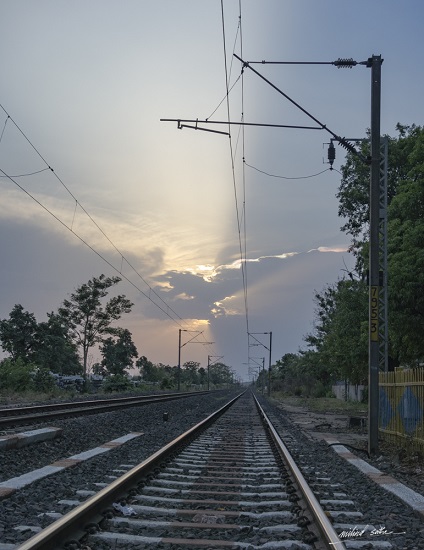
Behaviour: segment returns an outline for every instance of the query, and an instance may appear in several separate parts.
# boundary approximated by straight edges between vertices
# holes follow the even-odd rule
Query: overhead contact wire
[[[11,181],[36,202],[40,206],[51,215],[85,244],[117,272],[120,272],[114,267],[97,251],[83,240],[80,236],[76,234],[73,228],[77,207],[79,206],[86,215],[107,240],[119,255],[124,258],[129,266],[145,285],[149,288],[149,292],[153,293],[166,307],[167,311],[160,307],[149,295],[142,291],[132,283],[131,284],[153,303],[170,318],[179,324],[169,313],[170,310],[178,320],[184,321],[163,299],[149,284],[135,268],[130,263],[120,251],[105,232],[82,205],[58,175],[16,122],[9,114],[4,107],[0,103],[0,107],[7,116],[1,136],[3,136],[7,121],[10,120],[31,147],[45,164],[47,168],[34,173],[39,173],[43,171],[50,170],[75,202],[75,209],[71,227],[67,226],[60,218],[53,213],[29,192],[12,178],[21,177],[32,174],[24,174],[17,176],[10,176],[0,169],[1,172]],[[129,280],[121,273],[124,279]]]
[[[244,160],[244,165],[249,167],[258,172],[270,177],[288,180],[296,180],[307,179],[315,177],[320,175],[328,171],[331,171],[336,169],[334,169],[328,168],[317,173],[306,176],[290,177],[279,175],[272,174],[262,170],[249,164]]]
[[[57,221],[65,228],[75,235],[80,241],[92,251],[116,272],[119,273],[119,270],[100,253],[86,241],[76,233],[62,220],[28,191],[10,176],[0,168],[0,172],[11,181],[28,196]],[[177,322],[171,315],[150,298],[147,294],[124,275],[121,274],[126,281],[143,295],[151,301],[164,313],[175,322]]]
[[[244,258],[245,280],[246,282],[244,290],[245,311],[246,325],[246,331],[249,335],[249,319],[248,296],[248,285],[247,262],[247,221],[246,198],[246,177],[245,168],[243,162],[242,169],[243,193],[243,215],[244,231]],[[239,0],[239,15],[240,37],[240,55],[243,56],[243,44],[242,21],[242,11],[241,0]],[[244,123],[244,74],[242,71],[241,78],[241,119]],[[242,158],[245,159],[245,127],[243,124],[242,129]]]
[[[241,224],[236,182],[234,152],[232,142],[231,131],[231,127],[229,123],[231,119],[230,115],[229,92],[229,78],[227,62],[226,37],[225,36],[225,21],[223,0],[221,0],[221,14],[222,28],[223,44],[224,62],[225,76],[226,92],[227,114],[228,122],[229,142],[231,162],[232,176],[235,201],[236,216],[238,236],[240,258],[242,274],[242,279],[245,303],[245,308],[246,322],[247,324],[247,311],[246,307],[247,293],[246,266],[243,256],[243,248],[241,234]]]

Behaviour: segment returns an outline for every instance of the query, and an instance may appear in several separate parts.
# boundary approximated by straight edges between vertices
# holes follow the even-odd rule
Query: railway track
[[[0,409],[0,429],[6,429],[12,426],[25,425],[36,422],[44,422],[64,417],[94,414],[132,407],[136,407],[149,404],[178,399],[182,399],[190,396],[205,394],[209,392],[181,392],[179,393],[174,393],[155,395],[92,400],[18,407],[4,408]]]
[[[56,548],[87,548],[93,549],[122,548],[203,548],[276,549],[345,548],[329,520],[330,511],[324,511],[265,414],[251,394],[246,392],[228,403],[218,411],[170,443],[139,465],[131,469],[109,485],[93,495],[45,529],[21,545],[18,550],[52,550]],[[346,506],[345,499],[339,496],[341,506]],[[326,495],[321,485],[321,498]]]

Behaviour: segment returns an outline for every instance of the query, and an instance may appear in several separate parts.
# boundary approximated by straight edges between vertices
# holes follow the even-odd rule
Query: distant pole
[[[181,369],[181,335],[182,329],[179,329],[179,336],[178,355],[178,364],[177,379],[178,383],[177,387],[178,391],[180,391],[180,387]]]
[[[270,331],[269,334],[270,339],[269,340],[269,358],[268,377],[268,397],[270,397],[271,393],[271,365],[272,345],[272,331]]]
[[[208,355],[207,373],[207,389],[209,392],[210,388],[210,355]]]
[[[380,282],[379,239],[380,197],[380,122],[381,100],[381,67],[382,61],[381,56],[372,56],[368,61],[367,65],[371,70],[371,166],[370,189],[370,241],[369,264],[369,385],[368,408],[368,453],[375,454],[378,450],[379,391],[379,298]]]
[[[262,395],[266,394],[265,393],[265,385],[266,381],[265,370],[264,364],[265,366],[265,357],[263,357],[262,360]]]

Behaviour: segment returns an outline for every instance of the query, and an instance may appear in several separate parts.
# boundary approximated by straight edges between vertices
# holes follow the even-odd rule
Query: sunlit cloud
[[[239,270],[243,264],[258,263],[268,259],[276,259],[285,260],[303,253],[301,252],[285,252],[280,254],[259,256],[256,258],[248,258],[245,260],[238,259],[230,263],[218,265],[219,266],[207,265],[199,265],[190,268],[186,268],[185,271],[194,275],[199,275],[207,282],[211,282],[227,271]],[[314,252],[315,251],[324,253],[329,252],[346,253],[348,248],[347,246],[335,246],[333,247],[320,247],[308,250],[306,253]]]
[[[326,253],[326,252],[345,253],[348,251],[348,247],[346,246],[323,247],[322,246],[314,249],[308,250],[308,253],[316,251]]]
[[[215,308],[214,306],[211,310],[211,312],[215,318],[223,316],[230,316],[241,315],[243,312],[236,308],[232,302],[238,298],[235,295],[226,297],[221,300],[214,303]]]
[[[188,295],[188,294],[184,292],[179,294],[174,297],[174,300],[193,300],[195,297],[191,295]]]

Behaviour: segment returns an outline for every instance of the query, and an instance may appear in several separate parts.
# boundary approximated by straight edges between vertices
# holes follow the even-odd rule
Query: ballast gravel
[[[58,503],[62,501],[75,501],[78,497],[75,490],[86,488],[92,489],[94,483],[112,482],[112,476],[119,477],[118,471],[122,465],[136,465],[229,401],[236,394],[226,391],[222,391],[200,396],[194,395],[185,399],[134,407],[118,411],[54,421],[54,425],[63,429],[63,436],[56,440],[39,443],[25,448],[0,451],[0,481],[4,481],[50,464],[54,462],[96,447],[131,432],[143,432],[142,436],[132,440],[104,455],[99,455],[58,473],[35,482],[0,501],[0,543],[19,544],[31,537],[37,528],[44,528],[55,520],[54,514],[68,512],[73,506]],[[26,526],[27,529],[17,530],[18,526]],[[37,424],[38,428],[48,424]]]
[[[54,425],[63,429],[63,437],[28,447],[0,452],[0,482],[88,450],[131,432],[143,432],[143,436],[130,441],[110,452],[92,458],[76,466],[35,482],[0,501],[0,543],[19,544],[31,537],[38,529],[43,528],[57,519],[57,514],[63,514],[72,509],[72,504],[64,504],[78,499],[77,490],[93,490],[93,484],[112,481],[112,476],[118,476],[122,465],[136,465],[224,404],[235,395],[228,392],[219,392],[166,403],[154,404],[114,412],[56,421]],[[304,436],[299,428],[288,421],[286,413],[258,395],[259,400],[283,438],[289,436],[288,447],[294,458],[302,461],[304,465],[303,473],[308,481],[329,475],[332,483],[340,483],[357,509],[365,515],[358,523],[382,527],[389,534],[378,536],[376,540],[389,542],[394,549],[411,550],[424,550],[424,518],[416,515],[399,499],[383,490],[335,453],[326,443],[312,440]],[[95,549],[110,548],[107,544],[98,543]],[[161,545],[157,548],[171,548],[171,545]],[[168,421],[164,421],[164,413],[168,413]],[[355,523],[345,519],[339,523]],[[22,530],[16,530],[20,526],[24,526]]]
[[[333,484],[339,483],[349,499],[353,500],[357,509],[365,516],[356,523],[372,525],[382,533],[374,536],[375,543],[385,541],[391,544],[393,549],[412,550],[424,550],[424,516],[417,514],[394,495],[384,490],[353,466],[340,457],[323,441],[314,440],[306,437],[298,426],[289,421],[286,413],[280,408],[270,403],[261,396],[257,396],[263,408],[270,418],[283,440],[289,435],[287,446],[294,459],[306,464],[302,472],[308,483],[323,477],[329,477]],[[351,521],[344,520],[339,522],[354,524],[355,520]],[[335,530],[340,533],[340,529]]]

